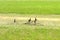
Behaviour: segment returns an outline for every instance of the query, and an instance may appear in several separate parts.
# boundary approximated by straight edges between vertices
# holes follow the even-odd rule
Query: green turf
[[[13,13],[26,14],[60,14],[60,1],[0,1],[0,13]]]
[[[60,29],[51,29],[39,28],[39,26],[38,26],[35,28],[33,28],[29,25],[3,25],[5,26],[1,25],[0,26],[0,40],[60,40]],[[35,27],[34,25],[33,27]],[[29,29],[29,27],[30,27],[30,28]]]
[[[0,40],[60,40],[60,29],[51,29],[55,27],[51,27],[50,29],[46,29],[50,27],[49,25],[49,27],[41,26],[27,25],[22,25],[24,24],[20,25],[14,25],[16,24],[7,25],[1,25],[0,23]],[[7,13],[12,13],[25,14],[29,15],[29,14],[33,15],[31,14],[60,14],[60,1],[45,1],[47,0],[43,1],[13,1],[15,0],[11,1],[7,1],[3,0],[3,1],[0,0],[0,16],[3,12],[3,14]],[[10,14],[6,14],[8,15]],[[13,14],[11,14],[11,15],[12,15]]]

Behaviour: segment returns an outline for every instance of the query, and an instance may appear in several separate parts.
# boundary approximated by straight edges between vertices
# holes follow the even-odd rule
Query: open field
[[[29,15],[25,15],[11,14],[13,15],[9,14],[3,14],[5,15],[1,14],[0,15],[0,40],[60,40],[60,16],[59,18],[60,15],[30,15],[28,16]],[[38,20],[36,25],[30,24],[23,24],[27,22],[27,21],[30,17],[31,17],[33,21],[36,16]],[[15,24],[13,21],[13,19],[16,19],[17,21]],[[41,25],[42,24],[44,25]]]
[[[13,25],[7,25],[9,26],[5,25],[4,26],[0,26],[0,40],[60,40],[60,29],[48,29],[42,28],[39,26],[35,26],[23,25],[17,25],[19,26]],[[31,28],[34,27],[36,28]],[[43,26],[42,25],[42,27],[43,27]]]
[[[33,19],[31,20],[34,21],[35,16],[37,19],[37,25],[41,25],[41,24],[45,26],[47,25],[48,26],[60,26],[60,15],[28,15],[30,16],[26,15],[22,15],[14,14],[15,15],[11,14],[13,15],[9,14],[4,14],[6,15],[0,14],[0,24],[14,24],[14,20],[15,18],[17,22],[15,23],[18,24],[22,24],[26,23],[29,19],[29,18]],[[31,23],[33,24],[33,22]],[[16,15],[17,15],[17,16],[16,17]]]
[[[60,0],[0,0],[0,40],[60,40]],[[31,24],[24,24],[27,23],[27,22],[30,17],[32,20]],[[37,23],[35,26],[34,21],[33,23],[35,16],[37,19]],[[16,19],[16,21],[14,24],[14,19]]]
[[[27,15],[32,14],[44,14],[42,15],[49,14],[60,14],[60,1],[58,0],[52,0],[54,1],[50,0],[51,1],[47,0],[48,1],[44,0],[40,0],[42,1],[37,0],[33,1],[35,0],[31,1],[33,0],[29,1],[17,1],[11,0],[13,1],[0,1],[0,13],[14,13],[18,14],[16,13],[21,14],[29,14]]]

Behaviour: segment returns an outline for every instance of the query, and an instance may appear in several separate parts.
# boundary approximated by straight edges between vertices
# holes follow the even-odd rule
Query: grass
[[[31,28],[33,27],[29,25],[3,25],[5,26],[1,25],[0,26],[0,40],[60,40],[60,29],[49,29],[39,27],[41,28],[38,27],[40,26],[32,26],[34,27],[36,28]]]
[[[50,22],[49,20],[47,21],[46,22],[46,23],[44,23],[43,19],[42,21],[39,21],[39,23],[43,23],[46,25],[42,26],[40,24],[34,25],[33,24],[27,25],[29,24],[23,24],[28,21],[26,20],[18,20],[18,18],[16,24],[13,23],[13,19],[15,18],[9,18],[10,17],[19,17],[17,16],[21,17],[19,16],[24,17],[29,17],[31,16],[29,15],[24,15],[12,14],[8,15],[10,14],[3,14],[5,15],[1,14],[0,15],[0,20],[1,18],[0,23],[0,40],[60,40],[60,26],[58,26],[59,25],[60,23],[60,21],[57,21],[53,23],[54,25],[56,24],[57,26],[54,26],[53,26],[49,24],[53,24],[52,23],[54,21],[51,21],[51,23]],[[41,17],[46,17],[50,18],[50,16],[46,15],[48,16],[44,15],[46,16],[42,15],[41,16],[39,15]],[[57,17],[58,19],[59,15],[54,16],[56,15],[52,16],[51,14],[51,18],[56,17]],[[36,15],[32,15],[31,18],[33,16],[34,17]],[[6,18],[4,18],[5,16]],[[47,23],[47,25],[45,24]],[[37,16],[38,16],[38,15],[37,14]],[[8,18],[7,18],[7,17],[8,17]]]
[[[60,10],[59,12],[60,8],[60,1],[0,1],[0,13],[12,13],[25,14],[45,14],[43,15],[48,14],[60,14]]]
[[[60,27],[57,26],[57,27],[54,26],[40,26],[40,25],[38,25],[36,26],[36,25],[24,25],[23,23],[22,25],[10,24],[9,25],[3,25],[3,24],[0,24],[0,40],[60,40]],[[16,15],[18,13],[18,14],[20,16],[19,14],[23,14],[23,17],[24,15],[26,16],[28,15],[29,16],[31,14],[32,15],[38,14],[40,16],[40,14],[46,15],[45,14],[48,14],[49,15],[49,14],[60,14],[60,11],[59,10],[60,10],[60,1],[46,1],[46,0],[45,1],[14,1],[14,0],[13,1],[5,1],[3,0],[3,1],[0,1],[0,15],[3,15],[4,16],[5,15],[6,16],[7,13],[7,16],[10,16],[10,15],[13,16],[14,13],[17,13],[14,16],[18,16]],[[0,20],[3,21],[4,24],[4,21],[7,21],[8,22],[8,20]],[[12,13],[12,14],[9,14],[9,13]],[[57,16],[57,17],[60,17],[60,16]],[[55,28],[58,28],[58,29],[55,29]],[[27,14],[27,15],[24,14]],[[48,17],[48,16],[45,16]],[[3,15],[3,14],[5,14]],[[41,17],[43,17],[41,16]],[[22,15],[21,15],[22,16]],[[54,16],[55,17],[55,16]]]

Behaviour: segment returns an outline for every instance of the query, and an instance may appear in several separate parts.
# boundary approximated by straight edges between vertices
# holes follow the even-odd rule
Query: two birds
[[[37,18],[35,18],[34,22],[33,20],[34,24],[36,24],[37,20]],[[32,19],[31,21],[31,17],[28,21],[28,23],[31,23]]]

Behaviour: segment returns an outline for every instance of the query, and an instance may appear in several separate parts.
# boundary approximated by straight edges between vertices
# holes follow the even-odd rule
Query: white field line
[[[31,17],[16,17],[17,16],[13,17],[5,16],[0,16],[0,19],[14,19],[23,20],[27,20]],[[44,18],[41,17],[37,18],[37,20],[41,20],[52,21],[60,21],[60,18]],[[31,19],[34,20],[34,18],[32,16]]]
[[[10,20],[11,19],[13,20],[13,19],[17,19],[17,20],[28,20],[30,17],[18,17],[19,16],[9,17],[9,16],[0,16],[0,20],[4,21],[4,20]],[[41,20],[42,21],[43,20],[43,21],[55,21],[55,22],[60,22],[60,18],[43,18],[43,17],[39,17],[36,19],[40,21]],[[40,28],[47,28],[47,29],[60,29],[60,26],[59,27],[57,27],[59,24],[56,23],[57,26],[54,25],[54,27],[52,27],[50,26],[50,27],[47,27],[49,25],[49,23],[47,24],[44,23],[44,25],[47,25],[46,27],[43,26],[43,27]],[[33,28],[34,29],[36,27],[30,26],[30,28]],[[31,17],[33,21],[34,20],[34,17]],[[1,21],[0,21],[1,22]],[[4,22],[3,22],[4,23]],[[53,25],[53,24],[52,24]]]

